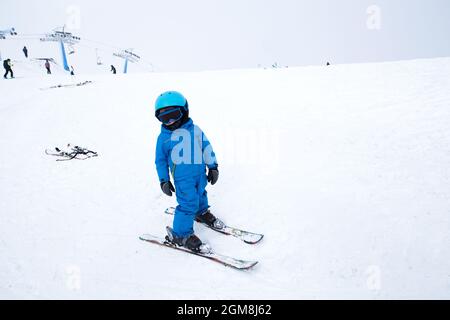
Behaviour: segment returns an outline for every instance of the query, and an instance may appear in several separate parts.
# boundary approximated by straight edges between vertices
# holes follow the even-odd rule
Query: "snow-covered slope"
[[[450,294],[450,76],[450,58],[391,63],[313,67],[272,70],[241,70],[216,72],[118,75],[85,75],[72,78],[65,75],[41,76],[25,71],[18,80],[0,80],[0,298],[76,298],[228,299],[371,298],[448,298]],[[189,99],[192,119],[208,134],[217,154],[221,172],[219,184],[208,188],[213,212],[229,224],[264,233],[266,238],[258,246],[251,246],[196,225],[197,235],[221,253],[261,261],[253,271],[241,272],[189,255],[151,245],[137,240],[142,232],[163,235],[172,218],[163,214],[164,209],[176,203],[161,193],[153,162],[159,125],[153,114],[153,103],[158,94],[169,89],[182,91]],[[100,157],[82,161],[57,162],[44,154],[45,148],[75,143],[96,150]],[[39,90],[56,84],[80,82],[91,79],[92,84],[80,87]]]

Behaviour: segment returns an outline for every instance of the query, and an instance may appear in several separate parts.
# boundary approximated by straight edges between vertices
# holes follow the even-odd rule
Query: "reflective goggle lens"
[[[183,115],[181,110],[178,106],[177,108],[171,108],[167,110],[165,110],[158,115],[158,119],[163,123],[166,124],[173,122],[175,122],[181,119]]]

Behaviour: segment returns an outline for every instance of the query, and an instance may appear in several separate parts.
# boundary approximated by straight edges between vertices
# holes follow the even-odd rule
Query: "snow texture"
[[[17,80],[0,80],[0,298],[51,299],[134,299],[315,299],[450,298],[450,58],[399,62],[309,67],[269,70],[239,70],[187,73],[113,75],[87,74],[72,77],[56,70],[54,75],[46,76],[34,63],[16,59],[14,69]],[[188,98],[194,122],[201,126],[213,144],[220,166],[219,184],[208,187],[212,211],[229,225],[266,234],[261,244],[251,246],[196,224],[196,233],[219,253],[260,262],[252,271],[241,272],[189,255],[151,245],[137,239],[143,233],[163,236],[172,218],[163,211],[177,203],[161,193],[154,165],[154,153],[159,124],[154,116],[153,102],[165,90],[179,90]],[[70,143],[96,151],[100,156],[84,161],[59,162],[44,153],[45,149]],[[40,90],[55,85],[88,81],[93,81],[88,86]]]

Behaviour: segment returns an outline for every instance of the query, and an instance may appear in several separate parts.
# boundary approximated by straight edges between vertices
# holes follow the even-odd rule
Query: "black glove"
[[[171,197],[172,196],[172,192],[175,192],[175,189],[171,181],[166,181],[168,182],[162,182],[160,185],[162,190],[166,195]]]
[[[219,176],[219,172],[217,168],[213,169],[209,169],[207,177],[207,181],[211,183],[211,185],[215,185],[218,180]]]

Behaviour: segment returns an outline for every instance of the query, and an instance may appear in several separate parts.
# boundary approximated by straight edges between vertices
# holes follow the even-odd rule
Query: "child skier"
[[[162,123],[161,132],[157,141],[155,162],[161,189],[166,195],[171,196],[175,191],[178,204],[175,213],[173,224],[173,228],[167,227],[167,240],[178,246],[182,246],[199,253],[202,249],[202,242],[194,233],[193,226],[194,220],[204,223],[217,229],[223,228],[223,223],[210,212],[206,188],[208,181],[213,185],[217,182],[219,175],[218,166],[211,145],[201,130],[193,122],[189,117],[189,107],[186,98],[180,93],[173,91],[162,93],[157,99],[155,105],[155,116]],[[173,178],[175,188],[170,180],[169,168]],[[208,167],[208,174],[205,173]]]

